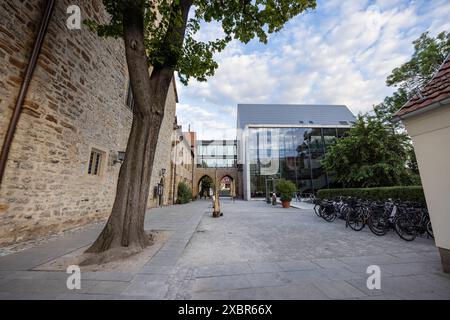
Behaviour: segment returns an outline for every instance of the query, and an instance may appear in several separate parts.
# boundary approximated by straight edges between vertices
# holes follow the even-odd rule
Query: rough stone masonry
[[[4,178],[0,191],[0,245],[19,241],[80,226],[90,222],[107,218],[113,202],[120,163],[115,163],[118,151],[124,151],[132,119],[132,110],[127,105],[128,76],[122,39],[100,38],[84,26],[79,30],[70,30],[66,27],[67,7],[74,4],[81,8],[82,19],[90,18],[100,22],[107,19],[101,0],[85,1],[66,0],[57,1],[29,89],[11,148]],[[0,9],[0,145],[3,142],[41,18],[46,1],[26,0],[22,1],[1,1]],[[176,97],[174,84],[169,93],[153,170],[149,207],[157,204],[152,188],[159,182],[161,169],[170,167],[170,143],[175,114]],[[89,163],[93,166],[98,165],[97,174],[89,174]],[[92,160],[91,154],[92,150],[96,152]],[[97,153],[101,159],[96,164]],[[164,189],[167,196],[170,188]]]

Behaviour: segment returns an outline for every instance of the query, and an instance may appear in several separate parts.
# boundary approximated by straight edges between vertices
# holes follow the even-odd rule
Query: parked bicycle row
[[[367,200],[350,197],[342,197],[333,200],[327,199],[314,199],[314,210],[317,215],[328,222],[333,222],[338,218],[346,220],[346,226],[356,231],[361,231],[367,225],[372,232],[378,236],[382,236],[393,230],[403,239],[407,241],[412,241],[418,236],[427,234],[430,237],[434,238],[431,223],[427,209],[422,204],[413,202],[389,200],[385,202]]]

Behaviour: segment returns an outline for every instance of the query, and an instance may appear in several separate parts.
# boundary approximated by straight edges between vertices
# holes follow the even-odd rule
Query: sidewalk
[[[373,235],[367,228],[359,232],[355,232],[345,227],[345,223],[338,219],[333,223],[329,223],[318,217],[302,203],[291,203],[303,207],[282,209],[281,205],[273,206],[260,201],[232,201],[224,199],[220,202],[224,215],[216,219],[211,216],[211,202],[199,200],[189,204],[164,207],[150,210],[146,218],[145,225],[147,230],[168,230],[171,235],[157,253],[147,260],[142,268],[136,267],[136,271],[116,272],[81,272],[81,290],[68,290],[66,284],[69,275],[64,272],[31,270],[37,266],[90,244],[101,230],[101,225],[65,235],[58,239],[18,253],[0,257],[0,299],[352,299],[450,299],[450,275],[443,273],[434,240],[421,237],[411,242],[406,242],[393,233],[380,237]],[[367,285],[367,266],[378,265],[382,273],[381,290],[368,290]]]
[[[314,204],[308,202],[298,201],[292,200],[290,205],[295,208],[307,210],[313,210],[314,208]]]
[[[118,272],[82,272],[82,290],[67,290],[66,281],[69,275],[64,272],[50,271],[30,271],[35,267],[88,245],[94,241],[102,229],[102,224],[72,234],[64,235],[58,239],[21,252],[0,257],[0,299],[136,299],[160,299],[169,298],[172,287],[177,281],[177,277],[184,276],[183,270],[176,270],[175,266],[178,260],[211,202],[197,201],[183,206],[173,206],[151,209],[146,217],[145,225],[146,229],[174,231],[172,235],[158,252],[136,273]]]

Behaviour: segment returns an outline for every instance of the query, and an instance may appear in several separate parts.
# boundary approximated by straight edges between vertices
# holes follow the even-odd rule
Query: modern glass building
[[[237,144],[236,140],[197,140],[197,167],[204,168],[220,168],[235,167],[237,162]]]
[[[282,178],[287,179],[295,183],[299,192],[304,193],[315,193],[318,189],[336,186],[332,172],[327,172],[320,163],[330,145],[345,134],[355,121],[355,117],[346,106],[338,105],[273,105],[239,104],[237,112],[238,144],[238,163],[242,164],[244,197],[246,199],[262,197],[275,190],[277,181]]]

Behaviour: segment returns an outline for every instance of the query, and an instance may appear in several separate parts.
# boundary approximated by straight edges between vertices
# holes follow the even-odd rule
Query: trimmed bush
[[[180,204],[184,204],[190,202],[192,199],[192,191],[190,187],[185,183],[184,182],[180,182],[178,185],[177,190],[177,203]]]
[[[280,195],[281,202],[282,201],[291,201],[292,199],[292,194],[296,192],[296,188],[295,184],[290,181],[284,179],[280,179],[276,187],[277,191]]]
[[[364,199],[385,201],[390,198],[395,200],[419,202],[423,204],[426,204],[423,188],[420,186],[396,186],[392,187],[363,188],[324,189],[318,190],[317,197],[323,199],[330,199],[342,196],[349,196]]]

